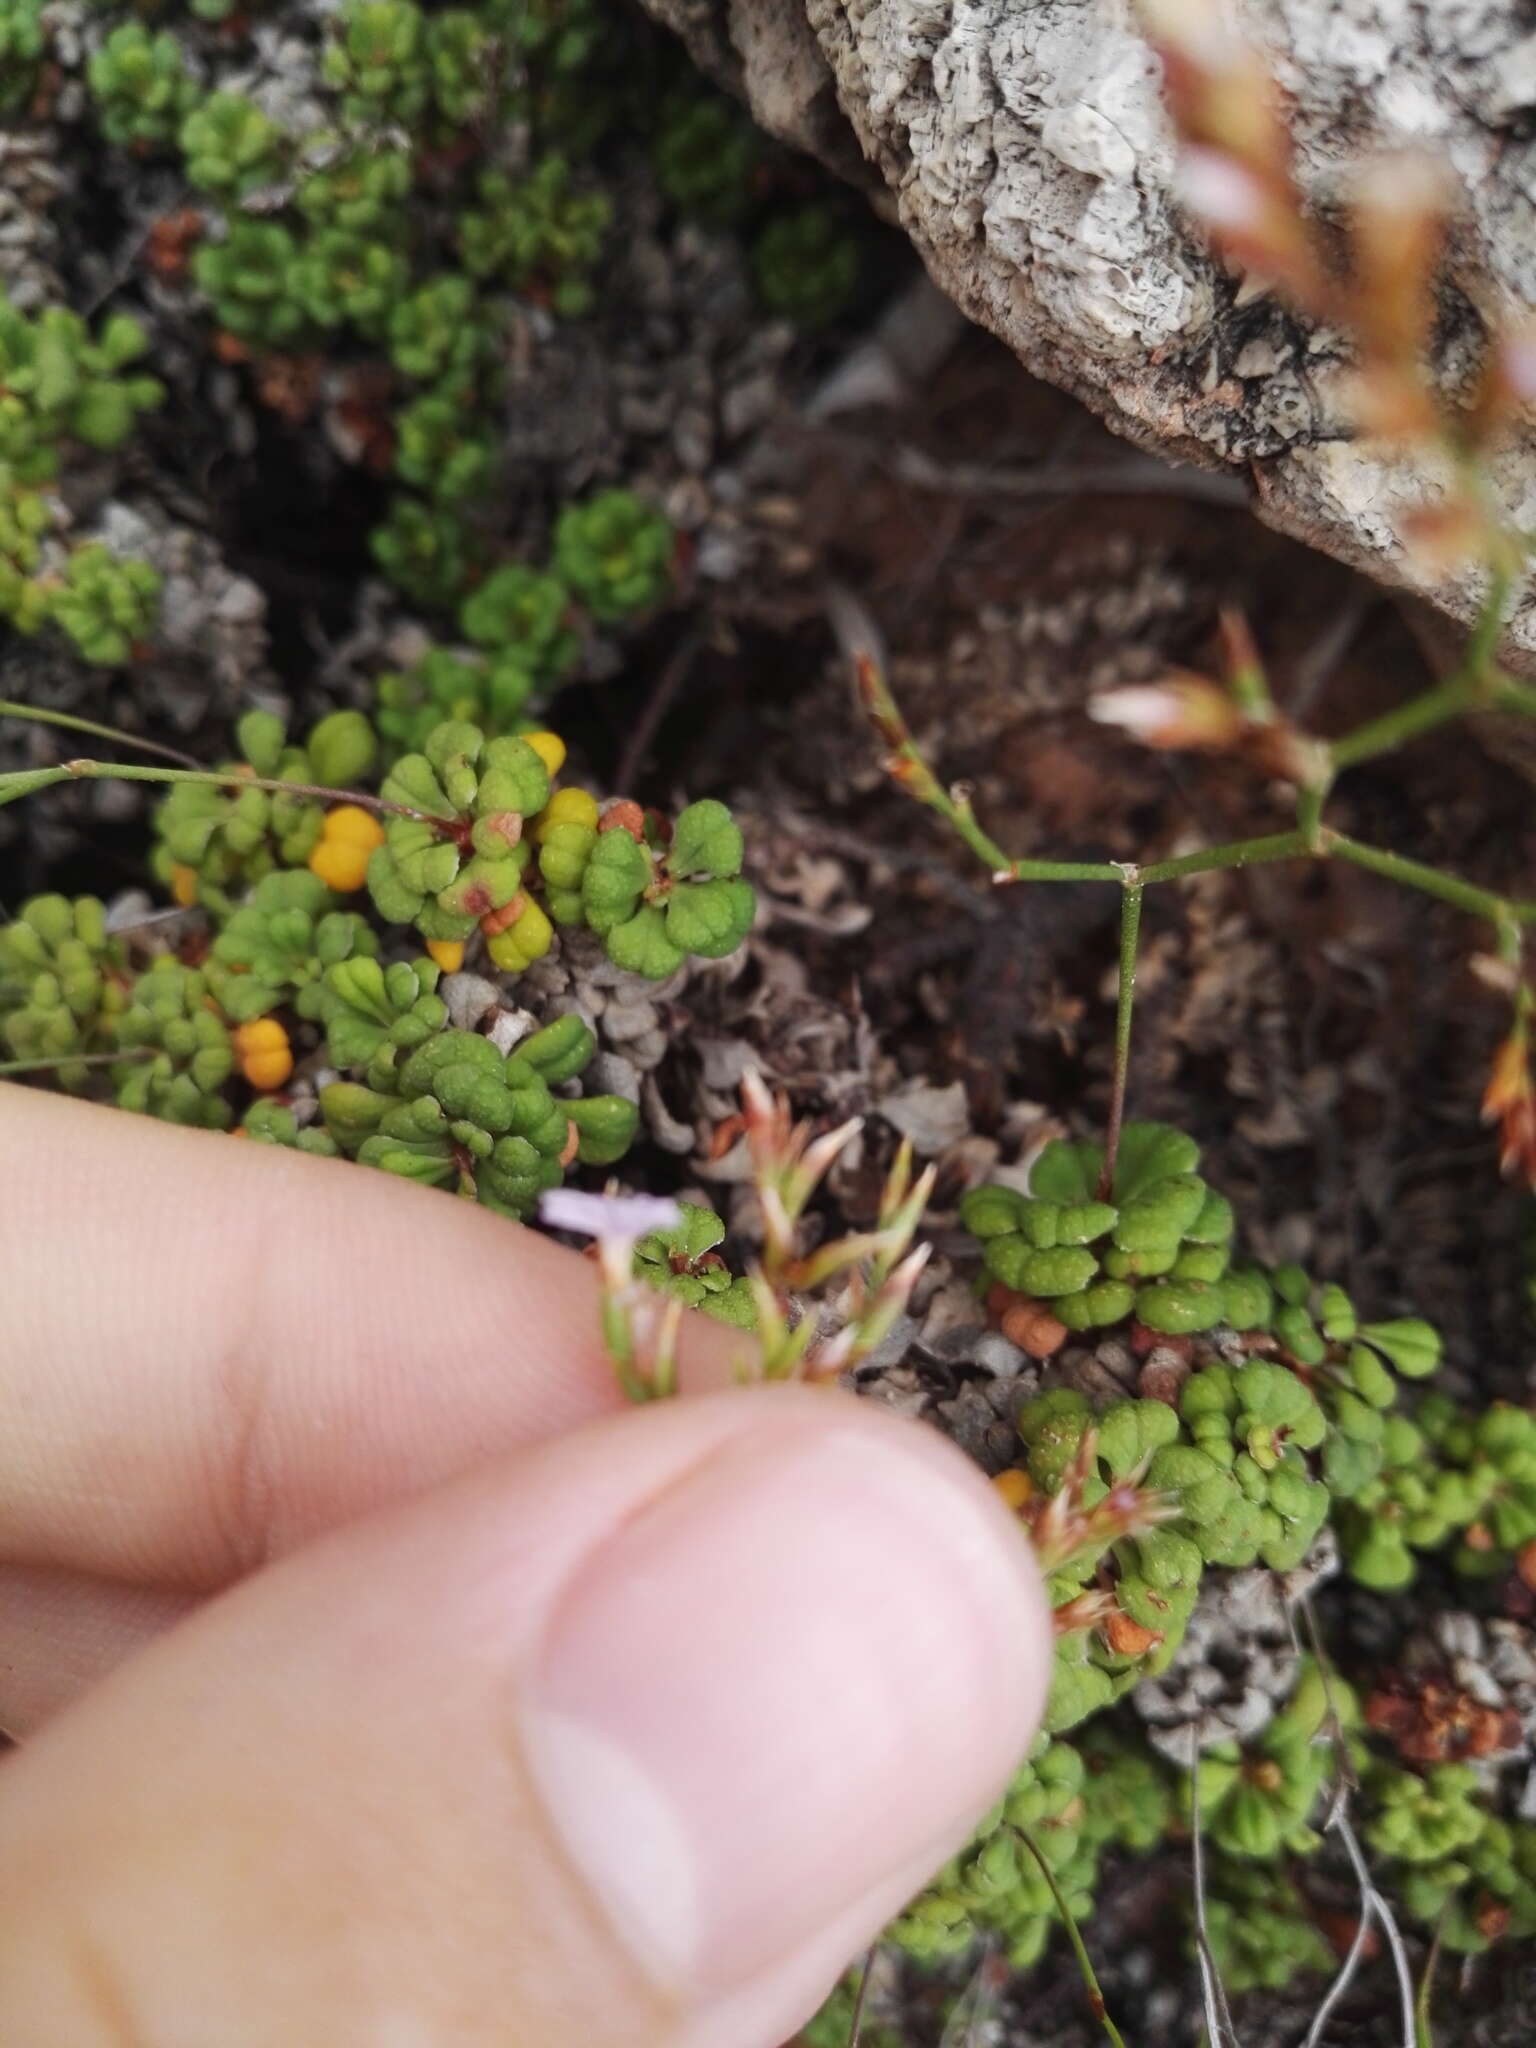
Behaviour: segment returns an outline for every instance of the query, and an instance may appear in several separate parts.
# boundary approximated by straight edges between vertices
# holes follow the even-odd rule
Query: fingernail
[[[567,1586],[546,1638],[530,1699],[526,1749],[556,1833],[631,1954],[652,1981],[695,2000],[740,1987],[794,1953],[835,1915],[929,1853],[934,1867],[957,1846],[1017,1762],[1038,1720],[1050,1649],[1039,1582],[1021,1540],[978,1478],[912,1429],[863,1422],[736,1439],[610,1536]]]

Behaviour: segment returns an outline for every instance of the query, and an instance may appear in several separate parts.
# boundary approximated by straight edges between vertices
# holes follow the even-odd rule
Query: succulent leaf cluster
[[[227,785],[175,784],[154,810],[151,865],[157,877],[187,904],[197,902],[228,915],[243,892],[277,869],[302,867],[320,841],[326,825],[322,800],[256,786],[268,780],[346,788],[368,775],[378,748],[370,723],[357,712],[336,712],[318,722],[302,745],[290,745],[283,722],[268,711],[246,713],[235,729],[240,758],[220,765],[230,773]]]
[[[384,845],[369,860],[368,884],[376,909],[388,922],[411,922],[426,941],[464,941],[478,926],[495,965],[517,972],[549,950],[555,924],[584,924],[599,934],[615,964],[657,980],[674,971],[689,954],[716,959],[735,949],[751,923],[753,891],[740,877],[743,844],[725,806],[708,799],[684,808],[668,835],[659,821],[645,821],[633,805],[621,804],[602,814],[585,791],[561,791],[552,799],[549,772],[530,738],[488,738],[474,725],[450,722],[433,729],[422,752],[403,756],[384,779],[382,795],[418,815],[387,820]]]
[[[576,1020],[561,1019],[506,1055],[478,1034],[452,1029],[437,1030],[406,1055],[392,1074],[389,1093],[360,1083],[334,1082],[321,1092],[321,1114],[335,1144],[361,1161],[412,1180],[452,1190],[502,1214],[520,1218],[530,1215],[542,1192],[559,1184],[565,1164],[574,1159],[606,1164],[621,1155],[633,1136],[639,1112],[619,1097],[556,1098],[551,1077],[571,1078],[596,1047],[589,1031]],[[584,1034],[573,1049],[570,1022]]]
[[[1321,1839],[1313,1827],[1338,1764],[1325,1725],[1332,1713],[1342,1725],[1353,1716],[1353,1703],[1340,1680],[1326,1678],[1314,1662],[1306,1661],[1289,1700],[1250,1745],[1221,1744],[1201,1757],[1198,1794],[1201,1822],[1216,1850],[1246,1862],[1269,1863],[1315,1851]]]
[[[0,612],[26,634],[52,624],[67,636],[83,659],[100,666],[121,666],[151,633],[158,611],[160,576],[146,561],[122,558],[91,538],[67,544],[55,532],[55,502],[37,487],[54,483],[77,450],[112,451],[128,440],[141,414],[161,403],[161,383],[133,368],[148,346],[144,330],[126,314],[110,315],[93,331],[75,313],[54,305],[30,315],[0,303]]]
[[[711,1208],[680,1201],[678,1224],[648,1234],[637,1241],[633,1251],[634,1272],[646,1283],[721,1322],[740,1329],[751,1329],[755,1323],[755,1308],[750,1284],[744,1277],[733,1275],[717,1248],[726,1236],[726,1224]]]
[[[174,1123],[215,1130],[227,1130],[232,1120],[231,1106],[222,1091],[234,1068],[235,1056],[230,1028],[220,1013],[206,977],[169,954],[161,954],[135,979],[126,1009],[114,1023],[114,1037],[125,1058],[111,1068],[117,1105]]]
[[[103,135],[109,142],[147,154],[170,149],[198,98],[199,86],[187,64],[180,42],[168,29],[151,30],[137,20],[126,20],[110,30],[89,60],[86,78]]]
[[[1094,1146],[1050,1144],[1035,1164],[1028,1196],[1006,1186],[980,1187],[963,1198],[962,1219],[980,1245],[987,1274],[1011,1295],[1045,1311],[1057,1342],[1121,1330],[1143,1352],[1163,1340],[1192,1345],[1193,1370],[1177,1394],[1178,1436],[1151,1455],[1144,1482],[1179,1498],[1182,1520],[1209,1565],[1293,1567],[1327,1518],[1333,1520],[1350,1570],[1365,1584],[1388,1591],[1412,1580],[1418,1553],[1461,1539],[1456,1559],[1466,1570],[1493,1569],[1536,1534],[1536,1420],[1513,1408],[1467,1417],[1438,1395],[1404,1407],[1404,1385],[1434,1372],[1442,1355],[1438,1333],[1418,1317],[1363,1321],[1342,1287],[1318,1284],[1297,1266],[1263,1269],[1233,1262],[1231,1207],[1199,1178],[1194,1141],[1165,1125],[1127,1126],[1109,1199],[1100,1200],[1101,1156]]]
[[[0,111],[13,112],[31,100],[39,84],[50,37],[44,18],[45,0],[5,0],[0,7]]]
[[[57,1085],[73,1092],[85,1086],[90,1074],[78,1058],[111,1050],[113,1025],[125,1006],[127,982],[122,949],[107,931],[103,904],[93,896],[70,899],[52,893],[25,901],[13,919],[0,925],[0,1038],[10,1059],[56,1063]]]
[[[187,915],[112,934],[95,898],[36,897],[0,928],[0,1044],[14,1059],[44,1063],[60,1086],[84,1093],[97,1084],[122,1106],[184,1124],[225,1131],[237,1120],[246,1139],[360,1161],[523,1218],[572,1166],[611,1167],[627,1150],[638,1126],[637,1104],[620,1096],[578,1092],[597,1042],[580,1015],[563,1013],[508,1050],[453,1024],[439,984],[474,940],[478,966],[515,974],[555,943],[555,928],[540,901],[535,829],[553,819],[599,820],[598,802],[580,788],[554,789],[565,746],[552,732],[488,739],[466,722],[444,722],[384,776],[383,820],[366,790],[379,749],[373,727],[357,712],[331,713],[296,747],[277,717],[258,709],[239,721],[239,754],[208,782],[176,780],[156,807],[154,867]],[[752,1318],[750,1291],[713,1254],[724,1227],[708,1211],[695,1210],[675,1245],[646,1245],[657,1283],[744,1328]],[[658,822],[652,884],[661,902],[708,884],[701,862],[740,866],[740,837],[720,804],[685,810],[669,838]]]

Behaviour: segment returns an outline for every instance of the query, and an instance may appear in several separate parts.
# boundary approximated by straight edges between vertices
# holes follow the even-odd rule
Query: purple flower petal
[[[547,1191],[540,1200],[539,1217],[545,1225],[605,1241],[618,1240],[632,1241],[657,1230],[674,1228],[681,1220],[681,1213],[675,1200],[644,1195],[621,1196],[597,1194],[566,1188]]]

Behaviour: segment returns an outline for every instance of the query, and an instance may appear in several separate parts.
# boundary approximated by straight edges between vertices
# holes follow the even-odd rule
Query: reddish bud
[[[599,821],[598,828],[599,833],[621,829],[638,842],[643,842],[644,832],[644,813],[638,804],[628,799],[615,799],[606,807]]]
[[[488,908],[479,917],[479,928],[486,937],[493,937],[508,929],[522,914],[525,905],[523,896],[520,891],[506,904],[498,908]],[[465,908],[473,912],[479,909],[478,903],[466,902]],[[475,897],[485,892],[478,891],[471,892]]]

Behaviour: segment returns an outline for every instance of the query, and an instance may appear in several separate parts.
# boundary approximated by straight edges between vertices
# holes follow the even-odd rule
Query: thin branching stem
[[[1108,1201],[1112,1192],[1125,1104],[1130,1058],[1131,1034],[1142,901],[1142,882],[1128,876],[1122,894],[1114,1063],[1103,1161],[1100,1172],[1098,1192],[1100,1200]]]
[[[1108,2012],[1098,1979],[1075,1919],[1046,1857],[1026,1827],[1014,1823],[1014,1830],[1034,1858],[1051,1893],[1074,1954],[1093,2011],[1114,2048],[1127,2048],[1124,2039]]]
[[[104,762],[88,758],[77,758],[48,767],[0,774],[0,805],[68,781],[104,779],[169,784],[190,784],[237,790],[255,789],[334,804],[346,803],[428,824],[447,835],[457,837],[463,829],[459,820],[440,818],[410,806],[387,800],[368,792],[227,771]]]
[[[1348,837],[1321,824],[1321,788],[1301,791],[1297,809],[1302,822],[1292,830],[1223,843],[1134,868],[1142,886],[1285,860],[1336,856],[1465,911],[1502,929],[1512,924],[1536,923],[1536,900],[1506,898],[1429,865]],[[851,651],[858,697],[888,749],[887,770],[906,792],[941,816],[989,869],[995,883],[1097,881],[1126,885],[1126,864],[1012,859],[977,824],[967,792],[946,790],[920,751],[893,697],[876,655],[861,645]]]
[[[1536,922],[1536,900],[1507,899],[1438,869],[1330,830],[1324,834],[1324,851],[1361,867],[1429,895],[1500,927],[1511,920],[1524,924]]]
[[[876,1952],[876,1945],[872,1944],[865,1952],[856,1990],[847,2041],[847,2048],[859,2048],[866,2005]]]
[[[1497,565],[1490,574],[1489,587],[1458,666],[1450,676],[1333,742],[1328,750],[1336,772],[1394,749],[1452,719],[1497,702],[1506,709],[1536,709],[1536,692],[1525,692],[1517,685],[1510,695],[1509,682],[1495,666],[1494,659],[1506,617],[1511,589],[1510,569]],[[1520,700],[1529,695],[1529,708]]]
[[[1432,2009],[1434,1982],[1441,1952],[1443,1929],[1453,1900],[1448,1898],[1438,1915],[1415,1999],[1415,2048],[1433,2048]]]
[[[1380,1926],[1393,1962],[1399,1995],[1399,2013],[1402,2029],[1402,2048],[1415,2048],[1416,2021],[1414,1985],[1405,1943],[1390,1907],[1375,1886],[1342,1801],[1335,1809],[1331,1824],[1344,1846],[1361,1887],[1367,1909]]]
[[[156,1056],[157,1049],[153,1047],[137,1047],[106,1053],[80,1054],[68,1053],[41,1060],[23,1059],[0,1062],[0,1078],[8,1078],[40,1071],[55,1072],[66,1067],[92,1067],[133,1063]]]
[[[0,715],[31,721],[108,740],[120,745],[152,755],[179,766],[196,770],[200,765],[195,758],[181,751],[111,726],[52,709],[25,705],[16,701],[0,699]]]
[[[1220,1973],[1209,1940],[1199,1784],[1200,1749],[1192,1729],[1190,1733],[1190,1792],[1192,1883],[1194,1907],[1196,1955],[1201,1978],[1202,1999],[1210,2048],[1240,2048]]]

